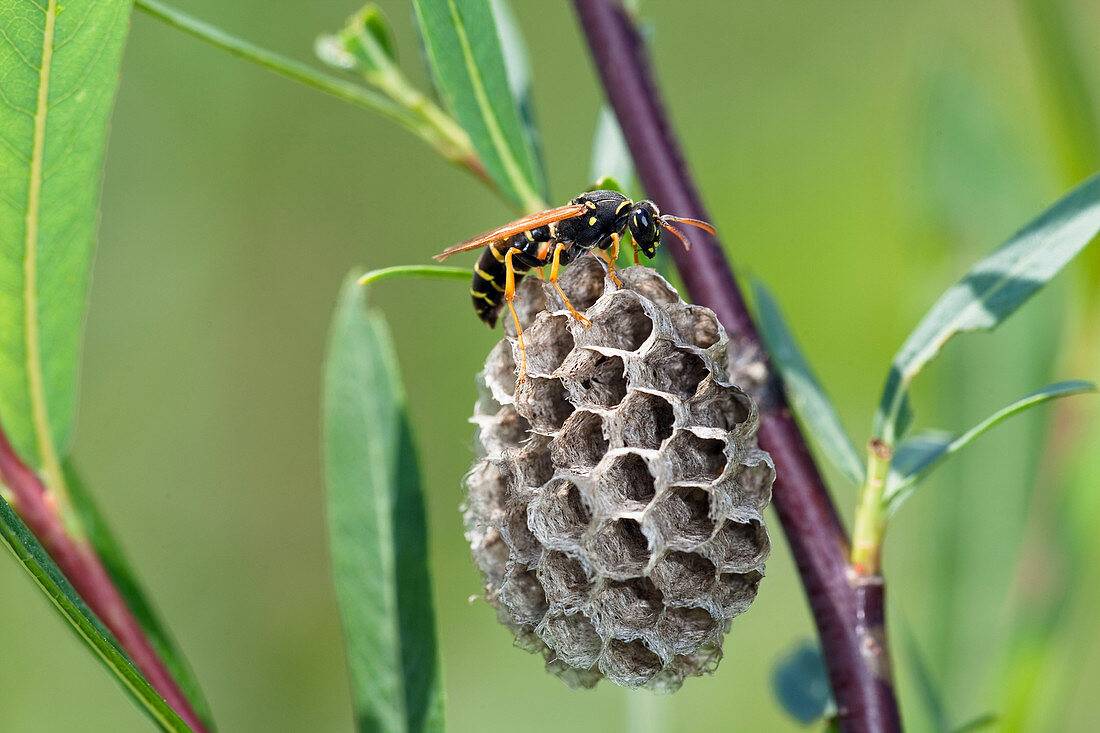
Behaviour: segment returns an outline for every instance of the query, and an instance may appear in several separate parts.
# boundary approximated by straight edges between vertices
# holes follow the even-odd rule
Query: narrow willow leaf
[[[361,72],[370,83],[382,86],[386,76],[392,74],[396,69],[395,47],[388,21],[376,5],[370,4],[365,6],[348,20],[344,28],[337,34],[320,36],[315,43],[315,53],[326,64],[342,69]]]
[[[865,469],[858,453],[844,429],[832,403],[817,380],[812,370],[799,349],[774,299],[761,281],[754,281],[754,288],[760,328],[774,362],[779,369],[793,410],[810,432],[826,457],[855,485],[862,485],[865,479]]]
[[[908,388],[913,378],[935,357],[946,342],[960,332],[993,329],[1014,312],[1052,278],[1091,241],[1100,229],[1100,176],[1095,176],[1065,196],[989,256],[977,264],[964,278],[941,297],[909,337],[893,361],[875,420],[874,434],[892,445],[905,434],[899,417],[908,413]]]
[[[0,496],[0,535],[9,549],[62,616],[115,676],[135,701],[162,730],[183,733],[191,730],[149,684],[119,648],[111,635],[79,597],[35,537],[5,500]]]
[[[525,41],[520,27],[508,0],[490,0],[505,62],[505,69],[509,86],[516,101],[525,136],[532,156],[536,188],[545,200],[549,189],[541,147],[541,141],[534,104],[531,64]]]
[[[518,103],[510,87],[495,14],[489,0],[414,0],[414,6],[427,53],[437,85],[447,105],[469,136],[486,170],[504,193],[516,203],[528,210],[546,208],[537,191],[538,183],[544,179],[530,140],[524,132]]]
[[[599,113],[594,134],[590,170],[590,180],[598,181],[604,178],[614,179],[630,190],[634,188],[635,174],[633,160],[615,115],[609,107],[604,104]]]
[[[357,276],[351,278],[343,286],[331,329],[324,379],[323,427],[329,537],[335,584],[345,631],[347,655],[352,678],[359,730],[392,733],[412,733],[443,730],[441,686],[427,559],[426,521],[415,448],[407,416],[404,394],[389,334],[381,315],[365,310]]]
[[[397,58],[396,46],[393,36],[392,28],[383,12],[374,4],[366,6],[363,15],[363,23],[365,29],[375,41],[391,61],[396,62]]]
[[[910,437],[897,449],[891,464],[891,474],[888,480],[888,495],[891,488],[897,488],[910,477],[929,467],[945,455],[955,437],[949,433],[936,430],[918,432]]]
[[[772,677],[772,688],[783,709],[800,723],[806,725],[829,715],[836,710],[821,651],[815,643],[803,642],[785,654],[776,662]]]
[[[42,0],[38,2],[5,2],[0,5],[0,174],[0,418],[19,454],[34,465],[57,464],[54,454],[64,449],[71,431],[76,378],[90,264],[95,242],[99,189],[108,117],[116,89],[130,6],[128,0]]]
[[[66,484],[75,509],[90,542],[122,597],[142,628],[152,647],[192,706],[196,713],[209,728],[213,729],[213,717],[196,679],[180,650],[163,625],[140,585],[129,563],[76,471],[68,463],[65,467]]]
[[[917,484],[942,460],[960,450],[979,436],[1000,422],[1031,407],[1056,398],[1086,392],[1096,391],[1096,385],[1086,381],[1075,380],[1052,384],[1022,398],[1003,408],[963,434],[953,439],[941,434],[915,436],[901,446],[894,457],[883,500],[892,514],[910,494]]]

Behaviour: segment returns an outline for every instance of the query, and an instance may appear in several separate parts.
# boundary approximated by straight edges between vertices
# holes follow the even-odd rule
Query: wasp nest
[[[549,669],[573,686],[591,687],[603,676],[623,686],[675,691],[686,677],[714,671],[730,620],[747,609],[756,593],[770,545],[761,514],[770,499],[774,471],[769,456],[756,447],[757,411],[749,395],[729,382],[726,334],[710,310],[683,302],[672,287],[651,268],[634,267],[618,272],[624,286],[616,289],[594,257],[582,257],[564,273],[561,284],[570,299],[592,322],[587,329],[568,314],[556,292],[533,277],[524,282],[516,302],[525,330],[528,378],[516,385],[517,342],[511,337],[498,344],[487,358],[475,417],[482,456],[466,478],[465,524],[475,559],[486,578],[487,596],[523,648],[544,654]]]

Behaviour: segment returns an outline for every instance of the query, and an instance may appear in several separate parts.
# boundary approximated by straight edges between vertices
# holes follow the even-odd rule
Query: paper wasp
[[[557,282],[560,267],[589,251],[607,262],[610,276],[617,285],[621,284],[614,272],[614,262],[618,255],[620,238],[628,228],[632,236],[635,263],[639,263],[638,252],[652,259],[660,242],[662,228],[677,236],[688,249],[690,244],[685,234],[669,222],[677,222],[701,228],[713,234],[716,230],[709,224],[699,220],[660,214],[658,207],[650,200],[634,202],[618,192],[610,190],[596,190],[581,194],[567,205],[532,214],[454,246],[435,256],[439,262],[459,252],[486,247],[475,266],[471,291],[475,313],[492,329],[495,325],[506,302],[516,327],[521,356],[520,379],[524,378],[526,361],[521,327],[513,303],[517,283],[529,269],[551,265],[548,281],[556,288],[569,312],[586,327],[589,321],[572,306]]]

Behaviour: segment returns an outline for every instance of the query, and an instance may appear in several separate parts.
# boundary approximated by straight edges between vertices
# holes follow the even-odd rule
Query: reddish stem
[[[0,479],[13,495],[12,505],[79,595],[116,639],[119,645],[150,684],[190,728],[198,733],[206,733],[207,729],[148,640],[141,626],[129,608],[92,546],[85,541],[77,541],[67,533],[48,492],[38,475],[21,461],[0,427]]]
[[[769,377],[754,391],[761,408],[760,445],[771,453],[777,469],[773,501],[791,548],[818,629],[843,731],[900,731],[900,720],[892,682],[886,644],[882,578],[856,585],[848,564],[849,541],[826,487],[785,401],[777,376],[769,369]],[[677,215],[709,220],[681,154],[650,71],[642,40],[627,13],[613,0],[573,0],[606,93],[618,119],[646,192],[664,209]],[[755,355],[766,362],[767,355],[718,240],[708,234],[692,230],[692,251],[671,247],[676,264],[692,300],[712,308],[731,336],[733,353]]]

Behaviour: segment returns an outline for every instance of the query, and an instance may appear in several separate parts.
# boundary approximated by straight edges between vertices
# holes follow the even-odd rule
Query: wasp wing
[[[581,204],[572,204],[565,206],[546,210],[529,215],[501,227],[485,233],[449,248],[443,252],[432,257],[439,262],[457,253],[483,247],[487,245],[536,228],[561,221],[578,215],[585,210],[585,206]]]

